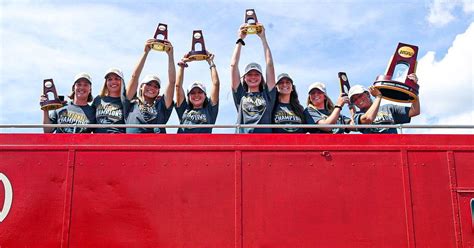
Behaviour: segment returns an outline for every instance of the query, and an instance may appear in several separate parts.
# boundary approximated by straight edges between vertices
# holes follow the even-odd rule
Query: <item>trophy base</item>
[[[63,103],[59,100],[49,100],[40,104],[41,106],[41,110],[55,110],[60,108],[63,107]]]
[[[260,24],[255,24],[251,25],[248,25],[246,29],[246,33],[249,34],[256,34],[261,32],[262,30],[262,25]]]
[[[156,42],[152,44],[152,49],[156,50],[157,51],[168,51],[170,50],[170,46],[166,43],[162,42]]]
[[[418,97],[418,89],[407,85],[401,82],[390,80],[385,80],[377,78],[373,85],[382,93],[382,98],[396,102],[405,103],[410,103],[415,101]]]
[[[194,60],[198,61],[205,60],[209,58],[208,54],[204,53],[190,52],[188,56],[188,57],[190,60]]]

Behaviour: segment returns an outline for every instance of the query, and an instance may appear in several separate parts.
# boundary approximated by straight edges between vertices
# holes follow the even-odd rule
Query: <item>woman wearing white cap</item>
[[[166,52],[168,56],[168,79],[169,81],[164,94],[160,97],[161,81],[156,75],[147,75],[142,81],[138,92],[138,96],[133,99],[131,103],[130,111],[126,120],[126,124],[166,124],[172,112],[174,88],[175,88],[176,74],[174,63],[173,48],[170,42],[169,45],[170,48]],[[155,39],[148,39],[145,45],[144,51],[136,67],[128,84],[127,95],[135,95],[137,91],[138,81],[146,60],[148,54]],[[166,133],[166,128],[127,128],[127,133]]]
[[[382,98],[382,93],[376,88],[372,86],[367,89],[360,85],[353,85],[349,91],[349,98],[352,103],[356,105],[359,110],[353,117],[355,124],[401,124],[410,122],[411,118],[420,114],[420,106],[419,97],[408,107],[391,104],[387,104],[380,106]],[[362,129],[356,129],[362,133],[387,133],[396,134],[397,130],[393,128],[364,128]],[[417,83],[418,81],[417,75],[413,73],[407,76],[407,77]],[[376,98],[373,102],[370,96],[371,95]]]
[[[262,32],[256,33],[261,40],[264,49],[266,64],[266,80],[264,79],[262,70],[259,64],[255,63],[251,63],[246,66],[242,82],[240,72],[238,67],[240,58],[241,49],[245,44],[244,40],[246,36],[246,26],[249,24],[243,24],[238,31],[238,37],[231,61],[231,79],[234,102],[238,112],[238,124],[271,124],[273,108],[275,104],[276,95],[275,84],[275,73],[273,60],[271,52],[265,36],[265,30],[262,25]],[[243,128],[237,131],[243,133],[272,133],[272,128]]]
[[[211,78],[212,82],[210,97],[208,98],[205,86],[199,82],[195,82],[188,87],[187,94],[187,100],[183,89],[184,69],[187,65],[187,62],[192,62],[186,56],[178,63],[179,67],[177,76],[176,89],[176,111],[181,124],[189,125],[210,124],[215,124],[218,113],[220,83],[217,70],[214,61],[214,55],[209,53],[207,61],[210,67]],[[212,128],[179,128],[177,133],[212,133]]]
[[[335,106],[328,96],[327,96],[325,84],[320,82],[317,82],[310,85],[308,92],[307,107],[304,112],[306,117],[307,124],[318,124],[322,125],[337,124],[350,124],[351,119],[341,114],[342,108],[344,104],[349,103],[348,97],[341,94],[338,98]],[[307,132],[314,133],[344,133],[346,129],[336,128],[309,128]]]
[[[272,119],[274,124],[303,124],[306,122],[305,119],[304,110],[300,103],[298,99],[298,95],[292,79],[287,73],[281,73],[278,77],[276,85],[277,91],[277,101],[274,108],[273,115]],[[304,128],[293,128],[274,128],[273,131],[275,133],[304,133],[306,132]]]
[[[85,73],[80,73],[75,76],[73,85],[72,86],[72,92],[68,97],[73,101],[60,108],[55,110],[48,116],[48,110],[43,110],[43,124],[95,124],[95,109],[88,104],[88,103],[92,101],[91,88],[91,79],[89,75]],[[64,128],[55,128],[43,127],[45,133],[91,133],[93,129],[68,127]],[[46,96],[42,95],[40,102],[47,100]]]
[[[125,118],[126,118],[132,97],[127,96],[124,83],[123,74],[120,69],[112,68],[106,72],[104,85],[99,95],[95,97],[92,105],[96,111],[96,120],[98,124],[125,124]],[[94,133],[125,133],[125,128],[109,127],[105,126],[100,128],[95,128]]]

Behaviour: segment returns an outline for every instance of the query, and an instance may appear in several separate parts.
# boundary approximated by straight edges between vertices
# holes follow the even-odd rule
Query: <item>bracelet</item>
[[[342,110],[342,107],[338,105],[335,105],[334,108],[338,108]]]
[[[184,62],[181,61],[177,63],[177,65],[183,68],[188,67],[188,64]]]
[[[210,65],[209,69],[216,68],[216,66],[217,65],[214,64]]]
[[[245,43],[243,39],[239,38],[236,42],[236,44],[240,43],[241,44],[244,46],[245,46]]]

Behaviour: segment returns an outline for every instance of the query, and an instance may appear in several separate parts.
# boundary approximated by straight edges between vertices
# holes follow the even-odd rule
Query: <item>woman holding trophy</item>
[[[231,73],[232,91],[235,105],[238,112],[238,123],[243,124],[272,124],[272,114],[275,103],[276,96],[275,81],[275,73],[273,60],[271,52],[265,36],[265,30],[262,24],[258,23],[259,29],[256,34],[261,39],[264,50],[266,65],[266,79],[264,78],[262,69],[260,65],[256,63],[249,63],[246,67],[242,78],[238,67],[240,58],[241,49],[245,44],[244,40],[248,32],[247,28],[252,25],[245,23],[238,29],[238,37],[231,61]],[[272,133],[272,128],[242,128],[237,132],[244,133]]]
[[[88,104],[92,101],[91,86],[91,77],[86,73],[80,73],[75,76],[73,85],[72,86],[72,93],[68,96],[72,101],[66,104],[62,107],[53,111],[49,114],[47,109],[43,109],[43,124],[95,124],[95,109]],[[43,127],[44,133],[91,133],[93,129],[87,128],[77,128],[71,127],[55,128]],[[47,97],[43,94],[40,99],[40,103],[47,101]]]
[[[207,96],[206,87],[200,82],[195,82],[188,87],[186,94],[186,96],[183,88],[184,70],[188,65],[187,63],[193,61],[193,60],[189,58],[189,53],[184,56],[182,60],[178,64],[179,67],[177,75],[176,90],[176,111],[181,124],[190,125],[211,124],[215,124],[218,113],[219,93],[220,83],[217,70],[214,61],[214,55],[206,51],[207,56],[206,60],[209,65],[212,83],[209,97]],[[179,128],[177,133],[212,133],[212,128]]]
[[[130,112],[126,120],[126,124],[166,124],[169,119],[172,112],[173,101],[173,97],[176,79],[176,73],[174,63],[173,48],[171,43],[167,42],[167,48],[165,51],[168,56],[168,84],[165,93],[160,97],[161,81],[157,75],[147,75],[142,81],[139,88],[137,96],[132,99],[130,108]],[[128,84],[127,93],[128,96],[135,96],[137,92],[139,78],[145,63],[148,53],[156,42],[156,39],[148,39],[145,44],[144,51],[136,66]],[[127,128],[126,133],[166,133],[166,128]]]
[[[351,119],[341,114],[342,109],[344,105],[349,103],[349,98],[341,94],[337,100],[336,105],[334,105],[331,99],[327,96],[325,84],[320,82],[317,82],[310,85],[308,89],[307,107],[304,112],[308,124],[320,124],[318,125],[327,124],[351,124]],[[347,131],[344,129],[336,128],[312,128],[307,130],[311,133],[343,133]]]

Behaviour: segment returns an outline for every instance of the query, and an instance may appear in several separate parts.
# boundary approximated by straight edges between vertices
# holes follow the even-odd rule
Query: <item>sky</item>
[[[405,0],[395,1],[355,0],[277,1],[39,1],[16,1],[0,0],[0,124],[42,124],[42,112],[39,105],[43,79],[52,78],[60,95],[69,95],[74,76],[81,71],[92,75],[94,97],[104,84],[104,73],[111,67],[121,68],[127,82],[134,67],[142,53],[145,41],[153,36],[158,23],[168,23],[168,38],[174,46],[176,63],[191,49],[192,30],[202,30],[207,50],[214,53],[221,84],[219,114],[216,124],[232,124],[236,122],[237,113],[233,103],[230,85],[230,61],[237,37],[237,30],[244,20],[245,9],[254,8],[260,23],[265,26],[267,39],[274,58],[276,74],[284,72],[292,76],[301,102],[305,106],[308,86],[314,82],[325,82],[329,97],[335,101],[339,93],[338,71],[346,72],[351,84],[372,85],[377,75],[383,74],[399,42],[419,46],[417,72],[420,88],[421,115],[413,118],[411,124],[456,125],[474,125],[474,0]],[[265,63],[262,45],[257,35],[248,35],[239,66],[242,72],[249,62]],[[141,75],[155,74],[167,83],[167,58],[164,52],[151,51]],[[195,81],[201,81],[210,87],[210,72],[206,62],[192,62],[185,71],[184,82],[185,87]],[[474,133],[468,129],[415,129],[408,133]],[[41,132],[41,129],[4,129],[0,132]],[[174,111],[168,124],[179,124],[178,119]],[[213,132],[234,133],[229,129],[220,129]],[[342,113],[349,115],[346,107]]]

